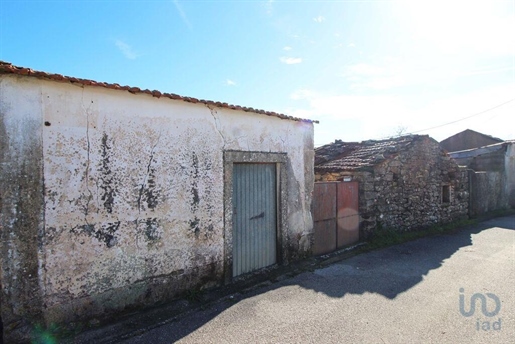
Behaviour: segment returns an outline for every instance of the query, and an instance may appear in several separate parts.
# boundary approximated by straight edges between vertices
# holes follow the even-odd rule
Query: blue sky
[[[319,120],[320,124],[315,125],[315,146],[335,140],[357,141],[387,137],[401,132],[427,134],[439,140],[466,129],[472,129],[504,139],[515,139],[515,0],[501,1],[414,0],[410,1],[75,1],[18,1],[0,0],[0,59],[20,66],[72,76],[145,88],[285,113],[294,116]]]

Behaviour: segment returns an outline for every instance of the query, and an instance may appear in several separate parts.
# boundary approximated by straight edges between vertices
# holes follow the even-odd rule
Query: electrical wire
[[[483,111],[474,114],[454,121],[443,124],[425,129],[420,130],[412,132],[410,134],[414,134],[434,129],[449,125],[480,115],[505,105],[513,101],[515,101],[515,98],[512,99],[498,105]]]
[[[513,101],[515,101],[515,98],[514,98],[507,101],[497,105],[493,107],[482,111],[457,120],[436,126],[420,130],[414,131],[415,132],[404,133],[400,135],[387,136],[377,139],[379,140],[396,137],[407,135],[414,134],[430,130],[443,127],[448,125],[463,121],[476,116],[480,115],[498,108],[507,104]],[[318,147],[323,145],[325,144],[316,144],[313,146]],[[496,116],[496,115],[492,117],[492,118]]]

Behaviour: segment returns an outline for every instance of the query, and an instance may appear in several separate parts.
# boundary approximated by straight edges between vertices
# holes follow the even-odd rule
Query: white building
[[[22,338],[36,322],[46,324],[77,321],[106,316],[121,310],[168,300],[186,290],[230,283],[234,277],[267,266],[284,263],[311,254],[313,226],[310,210],[313,185],[313,122],[270,112],[152,91],[33,71],[0,61],[0,94],[1,286],[1,312],[6,338]]]

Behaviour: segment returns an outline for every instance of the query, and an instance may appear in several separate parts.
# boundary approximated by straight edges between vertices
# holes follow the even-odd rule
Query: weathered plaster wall
[[[515,142],[514,142],[507,144],[505,158],[506,184],[507,193],[508,197],[508,202],[511,207],[515,209]]]
[[[471,159],[467,165],[467,166],[475,171],[495,171],[499,172],[504,173],[505,167],[505,149],[503,149],[501,145],[498,150],[487,153],[479,155]]]
[[[346,171],[323,174],[317,174],[316,180],[341,180],[342,176],[350,175],[359,182],[359,202],[361,222],[360,229],[362,238],[366,238],[378,229],[385,228],[399,230],[407,230],[425,227],[440,223],[447,223],[467,216],[468,210],[468,181],[466,171],[461,169],[451,158],[443,153],[437,142],[427,137],[422,141],[416,141],[411,149],[402,153],[375,166],[368,171]],[[449,185],[452,195],[449,203],[442,203],[442,185]]]
[[[165,300],[188,288],[217,285],[223,281],[224,249],[224,178],[223,150],[287,153],[288,183],[291,187],[286,216],[289,232],[284,246],[298,248],[298,256],[311,250],[312,224],[310,209],[313,177],[313,127],[311,123],[298,122],[239,111],[215,108],[169,99],[159,99],[146,95],[32,79],[26,82],[17,77],[8,76],[3,80],[18,91],[10,96],[13,103],[24,103],[27,82],[40,91],[39,100],[33,105],[40,115],[38,127],[42,150],[45,184],[45,233],[40,242],[40,284],[43,295],[46,323],[77,320]]]
[[[484,171],[476,172],[470,169],[470,190],[471,194],[470,205],[470,216],[475,217],[493,211],[508,208],[508,195],[505,189],[506,184],[505,179],[505,175],[503,171]]]
[[[503,143],[485,147],[474,150],[451,153],[461,165],[465,165],[471,169],[470,174],[470,189],[471,193],[470,202],[470,212],[471,216],[477,216],[489,212],[515,206],[515,161],[514,142],[508,141]]]
[[[0,254],[1,317],[6,335],[3,340],[7,343],[19,341],[26,337],[34,324],[42,320],[42,301],[38,278],[38,247],[41,243],[44,213],[43,184],[42,137],[41,138],[42,119],[40,91],[38,86],[28,82],[20,81],[14,84],[9,80],[0,79],[0,233],[1,237]],[[23,93],[23,101],[18,103],[19,95]]]

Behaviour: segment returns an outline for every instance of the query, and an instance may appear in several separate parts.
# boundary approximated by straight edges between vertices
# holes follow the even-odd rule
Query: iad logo
[[[492,317],[497,315],[500,311],[501,307],[501,303],[499,299],[495,294],[491,293],[486,293],[486,296],[491,299],[495,302],[495,308],[491,311],[489,311],[487,300],[484,294],[477,293],[473,294],[470,299],[470,307],[468,311],[465,310],[465,303],[464,288],[460,288],[459,305],[459,309],[461,314],[466,317],[472,317],[475,313],[476,301],[479,300],[481,301],[481,311],[485,317]],[[481,323],[478,317],[476,324],[476,328],[478,331],[481,329],[485,331],[491,330],[501,330],[501,320],[499,317],[498,321],[482,321]]]

